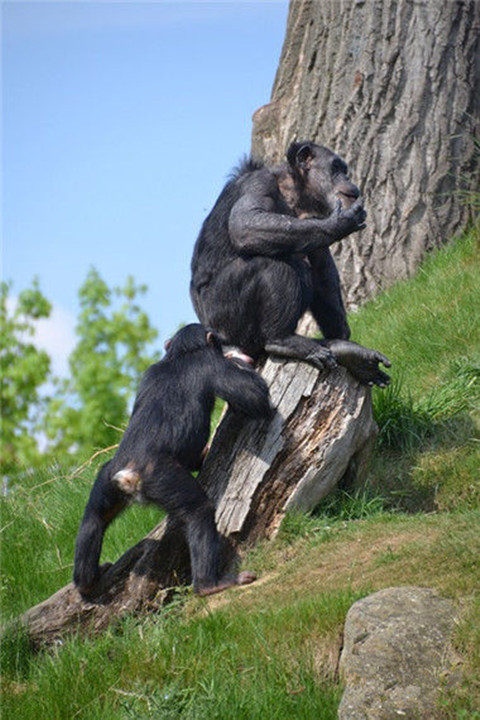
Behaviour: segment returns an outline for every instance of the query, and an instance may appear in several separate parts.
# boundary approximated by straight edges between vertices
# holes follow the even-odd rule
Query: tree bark
[[[276,410],[271,420],[256,423],[228,410],[219,426],[199,478],[215,504],[217,523],[224,540],[225,569],[235,564],[245,549],[261,538],[272,538],[288,509],[311,510],[345,476],[363,476],[377,432],[372,415],[370,390],[354,381],[342,367],[326,376],[310,365],[269,359],[261,372],[269,385],[272,402]],[[93,601],[85,602],[72,584],[67,586],[45,601],[26,612],[22,619],[34,647],[54,642],[73,630],[99,631],[124,614],[158,608],[169,598],[173,587],[189,581],[189,555],[181,529],[167,519],[104,573],[101,591]]]
[[[476,0],[347,0],[291,0],[286,36],[270,103],[255,112],[251,153],[269,163],[283,162],[286,148],[292,140],[310,139],[334,149],[350,163],[352,179],[363,186],[368,228],[333,247],[333,252],[341,273],[346,306],[352,307],[401,278],[410,276],[428,251],[444,243],[465,227],[472,214],[464,197],[478,191],[479,177],[480,39],[480,2]]]

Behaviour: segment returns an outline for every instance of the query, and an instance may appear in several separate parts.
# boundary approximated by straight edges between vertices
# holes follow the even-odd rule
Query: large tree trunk
[[[269,386],[275,414],[271,420],[260,423],[248,420],[228,411],[218,429],[199,477],[216,506],[218,527],[225,539],[225,566],[234,565],[242,550],[260,539],[274,536],[288,508],[310,510],[345,476],[362,476],[377,432],[372,416],[370,390],[359,384],[340,368],[325,377],[316,369],[304,363],[268,360],[262,372]],[[22,619],[26,625],[33,645],[49,644],[74,629],[99,630],[125,613],[160,607],[170,595],[172,587],[189,580],[189,557],[181,529],[166,520],[127,553],[104,574],[102,591],[93,602],[84,602],[73,585],[69,585],[27,612]]]
[[[350,308],[400,278],[410,276],[427,251],[453,237],[470,219],[463,192],[478,190],[479,150],[473,139],[478,130],[480,99],[480,2],[474,0],[291,0],[287,31],[270,104],[255,112],[252,153],[270,163],[283,161],[286,147],[294,139],[310,139],[335,149],[351,165],[352,177],[363,189],[368,214],[367,229],[335,246],[334,253],[341,274],[346,302]]]

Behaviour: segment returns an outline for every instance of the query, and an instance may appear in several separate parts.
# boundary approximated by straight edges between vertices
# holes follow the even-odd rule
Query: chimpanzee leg
[[[145,500],[158,504],[174,517],[181,521],[184,526],[189,547],[194,591],[202,595],[218,592],[233,585],[251,582],[255,579],[254,573],[243,573],[226,581],[219,579],[220,538],[215,523],[215,509],[200,485],[180,463],[171,457],[163,455],[159,457],[155,467],[149,475],[144,475],[141,492]]]
[[[219,551],[220,544],[215,522],[215,511],[206,494],[200,485],[180,463],[169,456],[162,455],[158,459],[151,473],[143,477],[141,493],[144,499],[160,506],[184,524],[190,555],[194,590],[197,591],[204,586],[216,586],[218,579]]]
[[[289,328],[287,335],[295,328],[299,305],[301,298],[295,274],[290,270],[294,287],[288,291],[285,287],[285,295],[294,295],[294,302],[289,304],[284,297],[279,308],[269,295],[269,289],[264,275],[268,272],[269,265],[282,267],[283,263],[267,258],[257,256],[249,258],[237,258],[229,264],[203,288],[198,292],[192,289],[192,300],[198,316],[203,325],[217,334],[223,345],[239,347],[244,353],[256,358],[263,352],[265,340],[263,329],[269,316],[271,323],[286,323]]]
[[[293,334],[285,335],[286,325],[272,324],[264,329],[264,334],[267,338],[264,349],[271,354],[307,361],[321,369],[334,367],[338,364],[346,367],[356,379],[365,384],[376,385],[383,388],[390,382],[389,376],[379,368],[379,362],[389,367],[390,363],[384,355],[375,350],[371,350],[346,339],[331,339],[317,340]],[[337,334],[347,339],[350,333],[340,292],[340,287],[334,262],[329,253],[321,258],[319,253],[312,260],[313,289],[310,295],[302,277],[303,262],[299,261],[290,267],[296,270],[301,286],[306,288],[301,297],[307,299],[316,319],[320,320],[321,313],[325,313],[330,319],[320,324],[321,329],[331,338]],[[285,302],[285,294],[281,287],[293,287],[285,282],[273,287],[273,281],[270,296],[272,306],[279,307],[280,301]],[[269,266],[262,276],[266,279],[277,280],[279,276],[278,268]],[[319,304],[319,280],[323,282],[325,291],[324,304]],[[302,314],[305,308],[302,304]]]
[[[112,480],[110,471],[111,461],[102,467],[91,491],[76,540],[74,568],[74,581],[82,594],[87,594],[92,591],[99,578],[100,573],[99,562],[104,534],[107,527],[112,521],[128,504],[128,498]]]
[[[269,260],[260,276],[260,287],[263,292],[262,312],[260,319],[262,335],[266,352],[283,357],[307,361],[322,369],[336,367],[336,362],[330,351],[323,342],[295,334],[295,328],[300,318],[311,302],[312,294],[310,268],[301,260],[290,260],[289,263]]]
[[[286,357],[307,360],[322,368],[334,366],[335,362],[329,350],[322,344],[314,340],[295,335],[295,329],[300,318],[311,302],[311,269],[303,260],[291,259],[287,261],[261,256],[256,256],[249,258],[238,258],[230,264],[199,293],[192,291],[192,298],[198,315],[203,324],[215,331],[224,344],[236,346],[256,359],[264,350]]]
[[[329,248],[322,248],[309,255],[312,271],[312,297],[310,309],[324,337],[328,339],[343,339],[348,340],[350,336],[350,331],[347,321],[347,317],[342,297],[339,276],[337,269]]]

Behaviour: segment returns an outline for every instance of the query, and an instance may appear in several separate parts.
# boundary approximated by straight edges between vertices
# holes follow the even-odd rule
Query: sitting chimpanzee
[[[252,572],[245,571],[232,578],[219,578],[219,536],[215,522],[215,511],[206,494],[190,471],[199,469],[208,440],[211,414],[216,396],[224,398],[234,410],[253,418],[267,417],[271,411],[267,386],[261,377],[247,365],[224,358],[218,338],[197,323],[182,328],[167,345],[166,356],[147,370],[141,382],[128,426],[114,457],[101,468],[90,495],[76,541],[74,573],[74,582],[84,595],[93,593],[100,577],[99,561],[104,533],[108,525],[135,497],[161,506],[183,525],[189,547],[194,591],[203,595],[217,592],[235,584],[245,584],[256,579]]]
[[[225,187],[203,225],[193,253],[191,292],[194,307],[201,322],[218,335],[222,344],[235,346],[256,359],[265,352],[308,361],[321,368],[343,365],[361,382],[383,386],[389,383],[389,376],[379,369],[379,364],[391,365],[384,355],[349,341],[350,332],[341,295],[338,272],[328,246],[365,227],[366,213],[359,198],[359,189],[349,180],[346,163],[330,149],[308,142],[295,142],[288,148],[286,164],[271,168],[250,160],[245,162]],[[297,324],[306,309],[310,309],[324,336],[322,341],[295,335]]]

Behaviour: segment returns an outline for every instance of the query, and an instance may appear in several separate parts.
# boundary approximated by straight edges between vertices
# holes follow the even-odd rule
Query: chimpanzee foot
[[[244,585],[253,583],[257,578],[256,572],[245,570],[239,573],[236,577],[236,585]]]
[[[360,382],[369,386],[376,385],[381,388],[385,388],[390,382],[390,376],[379,368],[380,363],[390,368],[391,364],[387,357],[378,351],[366,348],[354,342],[343,340],[332,340],[328,342],[328,346],[333,353],[339,364],[347,368],[352,375]]]
[[[254,572],[246,570],[241,572],[235,576],[221,580],[216,586],[205,586],[200,588],[195,592],[200,596],[207,596],[219,593],[229,588],[239,585],[244,585],[253,583],[257,579],[257,575]]]

